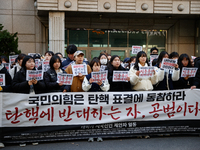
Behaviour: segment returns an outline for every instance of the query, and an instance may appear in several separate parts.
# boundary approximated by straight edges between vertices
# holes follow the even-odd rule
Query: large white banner
[[[0,105],[1,111],[0,116],[0,120],[2,120],[1,126],[4,127],[39,126],[56,125],[99,124],[120,121],[149,121],[172,120],[200,120],[200,113],[199,115],[200,108],[199,101],[200,93],[199,89],[192,90],[188,89],[186,90],[158,91],[144,92],[145,91],[137,92],[100,92],[96,93],[92,92],[51,93],[40,94],[36,95],[9,93],[0,93]]]

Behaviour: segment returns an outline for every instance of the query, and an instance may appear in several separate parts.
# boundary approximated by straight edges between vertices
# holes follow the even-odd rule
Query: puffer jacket
[[[155,67],[154,71],[155,69],[155,73],[153,77],[142,77],[142,78],[136,75],[136,72],[139,70],[135,70],[134,67],[133,65],[129,71],[129,73],[130,81],[132,85],[132,89],[138,91],[152,91],[153,89],[153,85],[157,83],[158,83],[159,80],[158,75]],[[140,62],[138,65],[140,67],[148,67],[147,63],[145,63],[145,66],[141,66]]]
[[[54,69],[51,69],[51,68],[45,72],[44,75],[44,81],[46,85],[48,92],[63,92],[64,89],[66,89],[69,93],[70,89],[70,85],[66,85],[65,87],[65,85],[59,86],[59,84],[57,82],[57,74]],[[62,70],[61,73],[63,73]]]

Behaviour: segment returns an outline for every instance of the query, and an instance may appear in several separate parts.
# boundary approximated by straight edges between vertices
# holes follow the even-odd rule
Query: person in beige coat
[[[85,75],[83,75],[80,73],[79,72],[78,76],[74,76],[73,79],[71,87],[71,92],[84,92],[84,90],[82,88],[82,83],[84,79]],[[74,54],[75,65],[76,64],[83,64],[84,54],[82,51],[76,51]],[[68,66],[65,71],[68,74],[73,74],[72,67],[73,64],[72,64]],[[90,67],[91,66],[87,65],[87,71],[89,75],[92,72]]]
[[[156,67],[154,67],[154,75],[151,77],[141,77],[139,76],[140,74],[139,68],[142,67],[147,67],[149,66],[147,56],[145,52],[143,51],[141,51],[137,54],[136,61],[135,65],[130,68],[129,72],[130,82],[132,86],[132,90],[139,91],[152,91],[153,89],[153,85],[157,83],[161,80],[163,79],[164,75],[164,71],[160,70]]]

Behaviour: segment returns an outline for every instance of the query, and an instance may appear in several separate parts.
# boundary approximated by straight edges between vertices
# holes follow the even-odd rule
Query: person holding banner
[[[173,71],[166,69],[164,69],[164,78],[161,80],[160,78],[159,81],[155,86],[154,84],[154,90],[173,90],[173,81],[175,81],[179,80],[180,69],[178,68],[178,64],[175,64],[174,67]],[[166,51],[162,51],[159,56],[158,59],[157,64],[155,66],[161,69],[162,71],[163,69],[161,67],[162,62],[164,58],[169,58],[169,56],[167,52]]]
[[[17,60],[16,66],[12,68],[9,72],[13,80],[15,74],[21,69],[22,63],[23,60],[26,55],[22,53],[18,55]]]
[[[188,75],[185,77],[181,77],[181,75],[183,67],[187,67],[191,68],[192,67],[190,59],[188,55],[186,54],[181,54],[179,58],[178,59],[178,63],[180,71],[180,77],[178,81],[174,81],[173,84],[174,89],[183,89],[190,88],[193,84],[193,79],[194,79],[193,77],[189,77],[189,75]]]
[[[157,83],[158,81],[158,76],[156,70],[157,69],[153,67],[152,66],[153,70],[151,74],[149,70],[148,70],[146,76],[143,76],[142,78],[141,73],[142,73],[140,69],[142,67],[146,67],[148,69],[149,66],[148,61],[148,59],[146,53],[143,51],[139,51],[137,55],[135,65],[130,68],[129,72],[130,82],[133,87],[132,88],[133,90],[138,91],[152,91],[153,89],[153,85]],[[144,71],[146,72],[145,69]]]
[[[3,92],[11,92],[12,90],[11,85],[12,79],[10,75],[7,70],[2,63],[1,56],[0,58],[0,76],[3,78],[0,78],[0,91]]]
[[[68,85],[64,86],[63,83],[58,83],[57,80],[57,74],[59,73],[63,73],[62,69],[61,68],[61,62],[62,64],[60,57],[56,55],[55,55],[53,56],[52,56],[49,63],[50,67],[51,68],[47,70],[44,74],[44,81],[48,90],[48,92],[65,92],[70,91],[70,86]]]
[[[33,57],[31,56],[25,56],[22,62],[22,67],[15,75],[13,79],[12,86],[14,92],[19,93],[23,93],[27,94],[36,92],[34,93],[38,94],[39,93],[44,93],[46,88],[45,84],[43,80],[38,81],[37,79],[33,79],[28,81],[26,79],[27,74],[27,70],[36,70],[35,67],[35,61]]]
[[[92,72],[90,66],[88,65],[84,62],[83,63],[84,57],[84,53],[81,51],[76,51],[74,54],[74,58],[75,62],[74,64],[70,64],[66,69],[65,72],[69,74],[74,74],[73,69],[73,65],[82,67],[85,69],[81,70],[88,73],[86,74],[90,74]],[[71,87],[71,92],[84,92],[84,90],[82,88],[82,83],[84,79],[85,75],[84,75],[80,72],[79,72],[73,77],[73,81]],[[75,69],[79,70],[82,68],[77,68]],[[86,67],[83,66],[86,65]]]
[[[106,79],[104,83],[103,84],[102,80],[98,80],[97,82],[94,82],[94,78],[93,80],[91,73],[92,74],[91,72],[90,74],[86,75],[82,84],[82,89],[87,92],[87,91],[92,92],[102,91],[107,92],[110,88],[110,84],[108,82],[107,77],[106,75]],[[93,72],[99,72],[100,70],[100,60],[96,58],[94,59],[90,62],[90,66]]]
[[[126,69],[121,66],[121,62],[119,56],[117,55],[113,55],[111,58],[110,62],[108,63],[108,67],[105,69],[108,70],[108,79],[110,86],[110,90],[108,91],[131,91],[130,77],[129,79],[128,74],[128,69]],[[126,75],[122,72],[127,72],[127,74],[126,81],[115,81],[113,80],[114,75],[114,71],[121,71],[121,74],[119,75],[123,76]]]

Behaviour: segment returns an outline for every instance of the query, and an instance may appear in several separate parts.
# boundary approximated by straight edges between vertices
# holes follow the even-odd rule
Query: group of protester
[[[138,52],[137,55],[130,58],[125,58],[123,62],[121,62],[120,58],[117,54],[112,56],[103,51],[99,56],[92,59],[90,63],[84,59],[84,54],[82,51],[78,51],[76,45],[69,45],[66,50],[68,56],[63,62],[63,57],[61,53],[55,53],[48,51],[44,54],[44,60],[49,61],[50,68],[43,74],[43,80],[39,80],[33,79],[29,81],[26,80],[26,76],[27,70],[42,70],[42,65],[37,68],[35,66],[35,59],[41,59],[41,56],[39,54],[35,54],[33,57],[29,55],[19,54],[16,60],[16,63],[14,67],[8,71],[4,66],[4,63],[8,62],[7,58],[3,56],[0,57],[0,74],[5,74],[5,86],[0,86],[0,91],[7,92],[25,93],[27,94],[32,92],[36,93],[57,92],[79,92],[88,91],[92,92],[99,91],[140,91],[163,90],[183,89],[188,88],[194,89],[195,88],[199,88],[200,84],[200,70],[198,69],[195,77],[181,77],[181,72],[183,67],[200,67],[200,58],[198,57],[192,62],[190,58],[187,54],[183,54],[179,55],[176,51],[169,54],[165,51],[160,52],[159,56],[151,62],[148,61],[147,54],[143,51]],[[72,85],[63,85],[63,83],[58,83],[57,75],[58,73],[73,74],[72,64],[87,64],[87,69],[88,75],[84,75],[79,72],[77,76],[73,76]],[[113,79],[113,71],[128,71],[127,82],[120,81],[114,82]],[[177,64],[175,64],[173,70],[169,70],[161,68],[161,64],[164,58],[177,59]],[[99,79],[96,83],[90,74],[93,72],[105,71],[103,70],[107,70],[107,80],[103,81]],[[146,67],[150,66],[154,66],[153,76],[149,77],[140,77],[140,67]],[[152,55],[158,54],[158,49],[155,47],[150,50]]]

